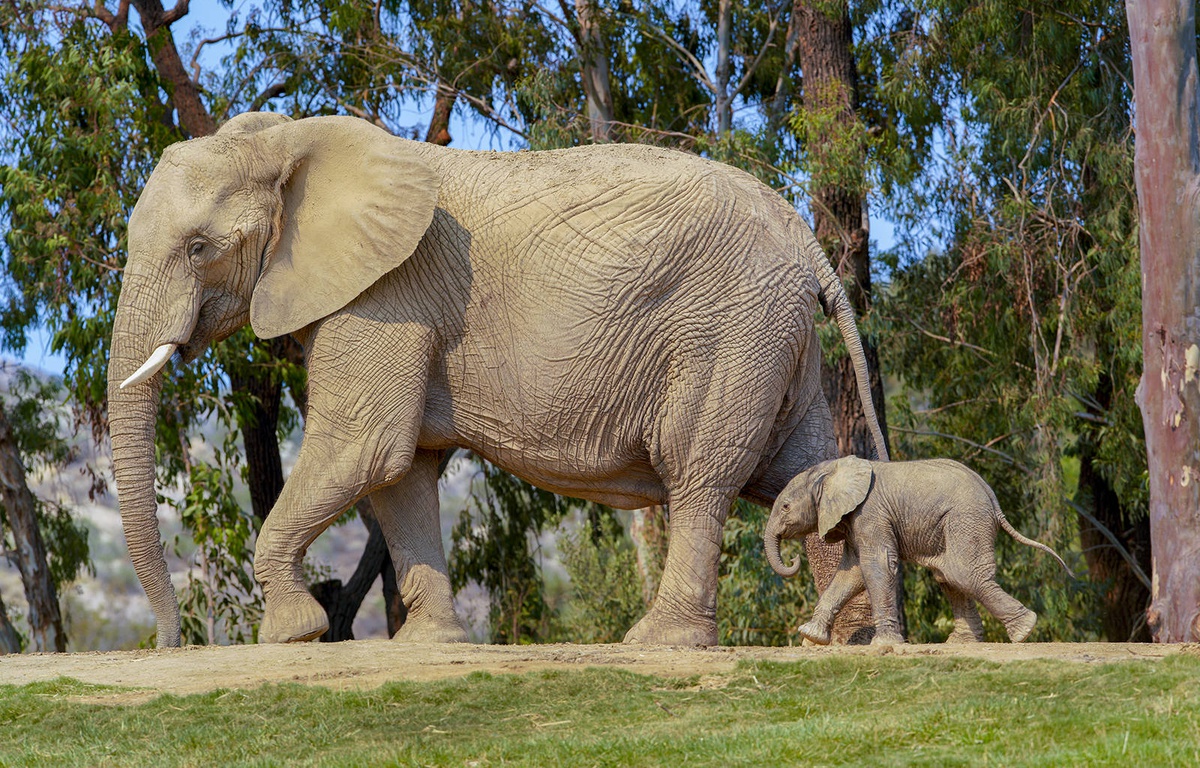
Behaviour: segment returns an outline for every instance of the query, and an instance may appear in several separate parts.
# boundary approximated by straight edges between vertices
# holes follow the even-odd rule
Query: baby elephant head
[[[785,577],[792,577],[801,569],[799,556],[788,567],[783,564],[780,553],[781,540],[801,538],[815,532],[828,541],[838,541],[845,536],[834,530],[844,518],[856,510],[865,500],[872,485],[873,473],[870,461],[851,456],[816,465],[794,477],[776,499],[764,533],[765,555],[775,572]]]

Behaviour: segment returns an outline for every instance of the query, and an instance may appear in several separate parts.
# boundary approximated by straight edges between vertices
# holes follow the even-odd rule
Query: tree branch
[[[1152,591],[1152,584],[1150,579],[1140,567],[1131,553],[1121,543],[1113,532],[1072,499],[1066,498],[1066,503],[1078,514],[1086,520],[1109,541],[1121,557],[1126,561],[1135,577],[1141,582],[1148,591]]]
[[[176,4],[170,11],[166,11],[162,17],[162,24],[168,26],[182,18],[188,13],[190,0],[177,0]]]
[[[1020,469],[1029,475],[1033,472],[1032,468],[1021,462],[1011,455],[990,447],[956,435],[934,431],[916,430],[893,425],[888,426],[890,430],[921,436],[930,436],[962,442],[975,448],[995,455],[1011,465]]]
[[[120,0],[117,13],[115,15],[107,9],[104,0],[95,0],[95,4],[90,11],[91,15],[103,22],[114,32],[120,29],[126,29],[128,24],[128,16],[130,0]]]

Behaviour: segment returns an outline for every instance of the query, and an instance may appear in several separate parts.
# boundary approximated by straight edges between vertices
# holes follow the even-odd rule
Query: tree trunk
[[[15,653],[19,653],[21,649],[20,640],[15,628],[10,621],[7,614],[7,609],[3,601],[2,597],[0,597],[0,655]]]
[[[230,372],[231,389],[248,396],[249,402],[237,412],[239,429],[242,434],[248,473],[248,484],[253,512],[260,522],[264,521],[281,492],[284,482],[278,435],[278,422],[282,397],[282,381],[261,368],[250,368],[236,373]]]
[[[443,83],[438,84],[433,114],[426,134],[425,141],[439,146],[448,146],[452,140],[449,130],[449,122],[457,96],[454,90]]]
[[[323,642],[336,642],[354,639],[352,626],[363,601],[377,577],[383,574],[385,586],[385,598],[389,638],[403,625],[406,611],[395,587],[395,570],[381,529],[376,520],[369,501],[363,500],[358,503],[358,512],[369,533],[369,538],[354,574],[344,586],[341,581],[336,579],[314,585],[310,590],[328,614],[330,629],[319,639]],[[390,573],[393,595],[388,594],[387,584]],[[396,602],[401,613],[397,614]]]
[[[609,77],[609,63],[599,22],[596,0],[575,0],[575,12],[578,29],[577,41],[583,86],[586,97],[592,140],[597,143],[610,142],[613,138],[615,117]]]
[[[178,116],[179,125],[190,138],[212,134],[216,129],[216,123],[200,99],[200,89],[189,76],[180,57],[169,26],[188,12],[188,0],[179,0],[169,13],[164,10],[161,0],[133,0],[133,4],[139,13],[152,59]]]
[[[805,151],[815,172],[809,186],[815,234],[844,284],[855,313],[861,317],[868,311],[871,290],[862,167],[866,147],[846,143],[856,137],[857,79],[852,50],[852,30],[846,0],[831,3],[799,0],[793,6],[794,24],[797,30],[797,58],[803,74],[803,109],[809,129]],[[832,367],[823,367],[823,388],[832,412],[839,454],[874,458],[874,446],[861,405],[852,360],[843,354]],[[864,594],[845,607],[833,628],[835,641],[862,641],[872,625],[870,607]],[[840,560],[841,544],[829,545],[812,535],[806,539],[806,549],[819,591],[825,591]],[[885,436],[887,431],[877,349],[869,338],[862,339],[868,367],[872,401]],[[829,166],[853,164],[856,168],[839,167],[838,183],[827,180]]]
[[[1146,611],[1151,594],[1112,542],[1092,522],[1080,517],[1080,541],[1092,581],[1105,586],[1102,623],[1106,639],[1112,642],[1148,642],[1152,640],[1146,620]],[[1090,508],[1093,517],[1108,530],[1133,557],[1146,574],[1151,571],[1149,518],[1145,517],[1135,522],[1127,522],[1114,491],[1095,469],[1093,451],[1086,445],[1081,460],[1079,483],[1080,494],[1079,503]]]
[[[718,7],[717,40],[717,56],[715,73],[716,89],[714,103],[717,119],[717,130],[719,137],[727,134],[732,128],[732,97],[729,90],[729,83],[731,74],[732,0],[720,0]]]
[[[31,638],[36,652],[65,652],[66,641],[55,587],[48,566],[45,547],[39,527],[36,502],[26,483],[26,473],[5,411],[0,407],[0,500],[13,533],[16,563],[21,576],[28,605]]]
[[[1200,395],[1200,267],[1200,119],[1197,86],[1195,4],[1184,0],[1127,0],[1135,92],[1135,175],[1139,208],[1139,230],[1143,285],[1143,374],[1138,390],[1148,452],[1153,584],[1148,620],[1155,642],[1200,641]]]

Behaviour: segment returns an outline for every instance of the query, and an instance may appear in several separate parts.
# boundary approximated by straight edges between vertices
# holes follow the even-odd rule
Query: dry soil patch
[[[1175,653],[1200,653],[1199,645],[1104,644],[1045,644],[908,645],[891,648],[857,647],[792,647],[786,648],[730,647],[692,648],[622,645],[577,645],[563,644],[524,646],[402,644],[386,640],[366,640],[331,644],[215,646],[157,650],[0,656],[0,684],[24,684],[66,676],[86,682],[137,689],[91,697],[91,701],[115,703],[145,700],[161,693],[188,694],[224,689],[248,689],[271,683],[315,684],[337,689],[370,689],[394,680],[426,681],[461,676],[474,672],[501,674],[547,669],[577,669],[590,666],[612,666],[644,674],[678,677],[718,675],[730,672],[739,660],[795,661],[835,655],[872,655],[973,657],[1002,663],[1045,658],[1084,663],[1136,660],[1154,661]]]

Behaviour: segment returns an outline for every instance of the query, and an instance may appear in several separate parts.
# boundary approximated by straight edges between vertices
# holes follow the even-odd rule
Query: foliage
[[[432,682],[392,682],[369,692],[288,685],[180,696],[123,699],[129,690],[80,683],[65,678],[22,686],[0,686],[0,753],[15,764],[95,765],[116,762],[129,766],[290,762],[317,765],[562,765],[910,765],[1187,765],[1200,759],[1195,734],[1200,725],[1200,696],[1194,683],[1200,669],[1196,656],[1181,653],[1159,661],[1138,660],[1104,664],[1037,660],[999,664],[964,658],[823,655],[790,663],[742,663],[729,672],[706,667],[704,677],[650,677],[610,668],[500,675],[482,673]]]
[[[230,454],[217,450],[215,465],[196,460],[190,464],[183,494],[178,498],[167,498],[167,503],[177,511],[181,521],[191,534],[191,542],[183,542],[177,537],[174,545],[177,554],[182,554],[181,547],[194,543],[193,566],[181,598],[181,629],[184,644],[213,644],[218,642],[251,643],[257,636],[256,628],[262,612],[262,597],[247,564],[252,561],[251,535],[256,531],[256,519],[234,499],[230,467],[224,466],[231,458]]]
[[[811,579],[803,577],[786,580],[774,573],[763,555],[763,535],[770,510],[739,500],[725,525],[718,589],[718,624],[719,642],[723,645],[789,645],[796,637],[795,628],[810,616],[816,603],[816,591]],[[803,552],[797,546],[797,552],[803,559]],[[802,574],[810,572],[804,564]]]
[[[598,528],[581,528],[568,535],[560,535],[557,544],[562,563],[570,578],[570,598],[560,614],[563,639],[575,643],[609,643],[620,642],[628,629],[637,622],[648,608],[644,599],[635,549],[614,514],[602,516]]]
[[[64,436],[65,432],[62,385],[57,379],[41,378],[24,369],[3,367],[9,378],[3,403],[22,462],[28,471],[49,471],[53,468],[69,464],[77,458],[77,451]],[[59,592],[82,572],[91,570],[87,528],[74,518],[68,508],[52,500],[34,497],[40,530],[47,552],[47,563],[55,589]],[[0,531],[7,525],[5,510],[0,507]]]
[[[536,642],[551,637],[556,630],[554,612],[545,601],[541,565],[541,534],[583,503],[541,490],[485,462],[481,462],[482,482],[469,500],[452,532],[452,545],[449,565],[451,586],[456,593],[472,581],[478,581],[491,597],[489,618],[491,642],[508,644]]]
[[[906,166],[887,188],[906,237],[884,260],[892,280],[879,306],[885,339],[884,363],[903,385],[888,409],[898,456],[951,456],[967,462],[992,484],[1005,511],[1019,530],[1049,543],[1079,565],[1074,477],[1063,471],[1077,456],[1092,463],[1118,495],[1125,524],[1145,514],[1145,449],[1133,394],[1140,374],[1140,313],[1127,38],[1122,7],[1075,0],[1064,5],[1016,9],[1004,3],[928,2],[911,7],[908,27],[875,41],[868,58],[881,64],[875,105],[946,148],[944,162],[926,156],[919,167]],[[1038,639],[1094,638],[1100,585],[1066,584],[1053,562],[1001,535],[998,540],[1001,583],[1043,615]],[[915,626],[945,625],[949,611],[940,603],[939,615],[917,615]],[[933,593],[932,584],[910,585],[915,594]]]

